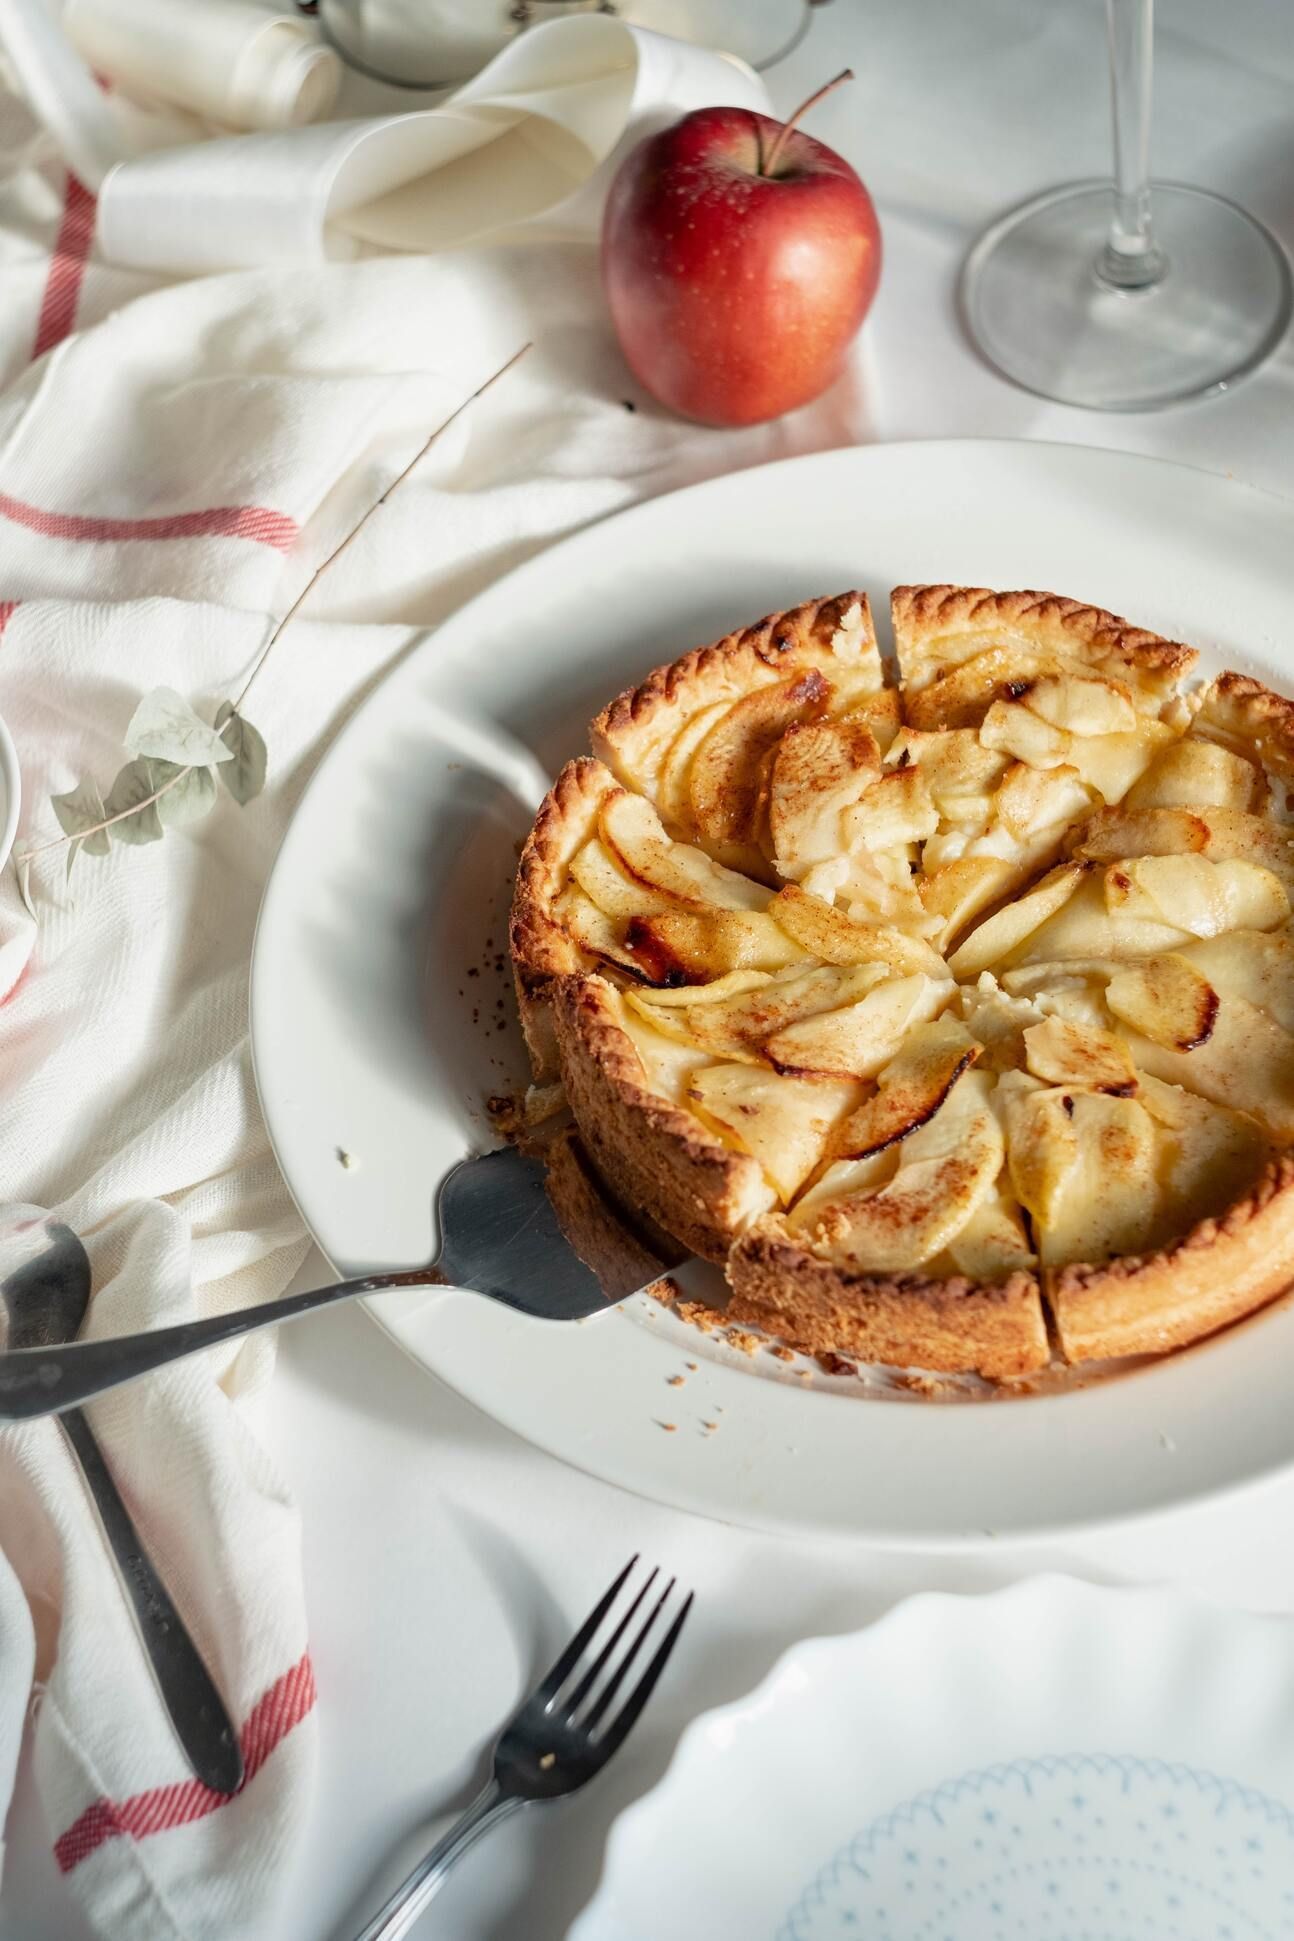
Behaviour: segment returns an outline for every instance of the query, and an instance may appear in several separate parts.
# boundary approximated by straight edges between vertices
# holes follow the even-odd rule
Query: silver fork
[[[613,1655],[659,1574],[654,1567],[591,1662],[582,1663],[638,1560],[636,1554],[605,1593],[542,1681],[504,1725],[494,1748],[492,1773],[484,1788],[458,1821],[434,1845],[359,1934],[355,1941],[395,1941],[405,1935],[452,1865],[492,1827],[524,1807],[573,1793],[599,1772],[621,1746],[643,1710],[679,1636],[694,1598],[689,1592],[639,1678],[613,1716],[607,1715],[676,1585],[671,1578],[612,1667]],[[593,1692],[605,1672],[605,1682]]]

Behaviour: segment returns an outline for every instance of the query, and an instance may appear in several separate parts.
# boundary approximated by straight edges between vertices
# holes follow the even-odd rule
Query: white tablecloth
[[[610,1819],[662,1772],[682,1724],[700,1708],[744,1692],[795,1637],[855,1628],[916,1587],[982,1590],[1047,1565],[1110,1581],[1176,1579],[1236,1604],[1294,1610],[1294,1478],[1244,1500],[1060,1549],[929,1560],[819,1544],[777,1543],[640,1503],[536,1454],[409,1365],[360,1312],[342,1311],[300,1323],[281,1337],[279,1372],[259,1425],[303,1508],[313,1653],[321,1690],[322,1775],[316,1816],[276,1941],[346,1941],[443,1816],[466,1800],[492,1727],[631,1547],[665,1563],[699,1592],[685,1647],[628,1751],[600,1784],[571,1806],[511,1823],[460,1870],[417,1931],[461,1941],[557,1941],[593,1888]],[[970,238],[991,214],[1045,184],[1104,171],[1107,135],[1100,0],[832,0],[799,53],[770,77],[775,102],[785,111],[848,60],[860,81],[823,104],[814,123],[867,177],[882,213],[887,256],[882,292],[861,356],[868,435],[880,439],[966,434],[1078,440],[1169,456],[1294,495],[1293,343],[1233,395],[1157,416],[1104,418],[1046,405],[1012,390],[980,365],[957,331],[953,273]],[[1294,43],[1287,10],[1269,0],[1159,0],[1155,164],[1162,176],[1204,182],[1245,202],[1294,247]],[[5,1941],[84,1941],[29,1794],[15,1803],[0,1914]],[[372,617],[395,617],[388,597]]]

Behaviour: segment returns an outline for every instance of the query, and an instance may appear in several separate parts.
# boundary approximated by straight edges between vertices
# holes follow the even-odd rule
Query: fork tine
[[[693,1601],[693,1593],[689,1593],[652,1659],[636,1686],[598,1744],[598,1749],[604,1760],[610,1758],[619,1748],[638,1719],[667,1663],[690,1611]]]
[[[644,1644],[675,1584],[675,1579],[671,1578],[652,1607],[620,1662],[586,1714],[580,1721],[581,1728],[591,1733],[614,1698]]]
[[[638,1560],[639,1553],[635,1553],[590,1613],[584,1623],[569,1642],[533,1695],[548,1705],[580,1659]]]
[[[606,1643],[563,1707],[564,1714],[569,1718],[577,1712],[608,1662],[614,1650],[659,1573],[657,1567],[653,1567],[649,1575],[619,1621]]]

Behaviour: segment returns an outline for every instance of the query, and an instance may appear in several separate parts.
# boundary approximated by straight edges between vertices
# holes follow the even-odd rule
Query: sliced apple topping
[[[1159,1173],[1179,1230],[1183,1216],[1192,1223],[1222,1213],[1254,1180],[1270,1152],[1270,1144],[1254,1119],[1149,1076],[1143,1076],[1139,1099],[1161,1128]]]
[[[552,908],[554,918],[577,945],[592,955],[623,967],[636,977],[642,974],[623,939],[624,925],[620,926],[588,898],[578,885],[571,883],[554,900]]]
[[[1197,854],[1139,856],[1108,866],[1103,877],[1107,910],[1143,920],[1171,924],[1200,939],[1236,929],[1269,930],[1289,919],[1290,902],[1276,874],[1261,865],[1235,858],[1216,862]]]
[[[1028,1272],[1037,1266],[1037,1257],[1030,1244],[1018,1202],[1000,1185],[982,1201],[948,1245],[949,1264],[952,1270],[978,1282],[999,1282],[1018,1272]]]
[[[858,1095],[858,1086],[847,1082],[817,1082],[792,1078],[745,1064],[718,1064],[697,1072],[687,1088],[688,1102],[735,1144],[758,1161],[785,1205],[818,1163],[834,1124],[848,1111]]]
[[[794,1212],[794,1223],[835,1257],[864,1272],[901,1272],[917,1268],[950,1246],[994,1188],[1003,1161],[1003,1134],[991,1104],[991,1079],[970,1069],[959,1078],[934,1116],[897,1147],[899,1165],[877,1190],[866,1191],[867,1169],[884,1161],[885,1157],[833,1166]]]
[[[613,857],[630,877],[680,903],[737,911],[763,911],[771,899],[772,891],[717,863],[701,849],[670,839],[654,807],[643,797],[620,791],[608,794],[599,816],[602,836]]]
[[[623,944],[625,960],[645,983],[661,986],[704,983],[735,970],[750,969],[773,971],[804,961],[806,953],[764,912],[752,910],[676,910],[630,920],[625,928]]]
[[[897,1053],[879,1072],[876,1091],[838,1128],[829,1146],[832,1160],[865,1158],[905,1139],[934,1116],[961,1075],[975,1063],[980,1051],[969,1032],[955,1019],[943,1017],[912,1029]]]
[[[769,1039],[801,1019],[857,1002],[887,977],[884,966],[866,965],[849,969],[821,968],[785,971],[776,976],[756,978],[745,972],[687,992],[628,991],[625,1001],[663,1033],[693,1043],[718,1056],[766,1064],[762,1049]]]
[[[839,898],[850,918],[859,923],[898,926],[917,935],[931,935],[940,929],[939,920],[928,915],[905,858],[889,859],[884,854],[868,855],[858,851],[814,866],[802,880],[805,891],[830,904]]]
[[[678,910],[677,899],[628,874],[603,842],[595,838],[585,844],[570,860],[570,876],[593,903],[608,916],[623,922],[633,917],[656,914],[665,910]]]
[[[857,1002],[795,1022],[766,1040],[765,1053],[776,1068],[791,1075],[860,1079],[874,1076],[898,1050],[907,1031],[915,1024],[933,1017],[946,1006],[955,989],[950,979],[936,980],[918,973],[879,984]]]
[[[1007,968],[1035,964],[1081,960],[1127,960],[1171,950],[1190,939],[1190,933],[1174,924],[1133,915],[1122,903],[1108,908],[1104,880],[1098,872],[1081,881],[1060,909],[1033,930],[1011,954]]]
[[[1294,937],[1287,928],[1273,932],[1237,931],[1183,945],[1180,954],[1219,991],[1242,998],[1268,1013],[1284,1029],[1294,1034]]]
[[[1125,683],[1067,673],[1042,674],[1015,697],[1027,708],[1046,722],[1073,735],[1087,738],[1134,731],[1140,726],[1130,691]]]
[[[1178,1052],[1191,1052],[1206,1042],[1215,1029],[1220,1001],[1216,990],[1198,968],[1183,955],[1172,953],[1152,958],[1111,978],[1106,989],[1106,1004],[1115,1015],[1158,1046]]]
[[[655,1030],[643,1017],[621,1001],[618,994],[612,1002],[617,1022],[638,1053],[648,1088],[676,1104],[685,1103],[688,1088],[698,1070],[712,1061],[710,1055],[698,1046],[686,1044]]]
[[[920,767],[894,768],[868,787],[859,802],[845,810],[841,819],[846,846],[851,849],[860,846],[871,852],[891,851],[922,840],[935,833],[939,818]]]
[[[922,879],[918,887],[922,907],[936,925],[936,940],[944,950],[985,910],[1000,900],[1019,879],[1018,865],[999,856],[959,857],[943,864]]]
[[[1046,1267],[1074,1261],[1097,1264],[1144,1247],[1158,1208],[1156,1124],[1138,1100],[1067,1089],[1026,1089],[1015,1074],[1002,1079],[1011,1177],[1019,1198],[1031,1215],[1041,1261]]]
[[[1137,1076],[1125,1044],[1111,1032],[1070,1021],[1055,1013],[1023,1031],[1026,1067],[1031,1074],[1051,1085],[1130,1097],[1137,1092]]]
[[[943,960],[930,944],[890,925],[860,923],[798,884],[788,884],[770,903],[768,914],[809,954],[828,964],[883,963],[900,975],[920,971],[937,979],[945,975]]]
[[[657,805],[663,821],[681,832],[690,832],[692,827],[688,787],[692,758],[709,731],[726,715],[732,704],[730,697],[701,709],[686,720],[669,745],[661,761],[655,787]]]
[[[1009,765],[1009,757],[983,746],[975,728],[925,732],[906,727],[900,731],[887,754],[887,762],[918,765],[940,817],[956,822],[975,820],[998,787]]]
[[[1074,896],[1088,871],[1087,865],[1073,861],[1051,870],[1034,889],[1003,907],[972,932],[948,960],[949,969],[959,981],[971,979],[1003,962]]]
[[[815,719],[826,713],[834,691],[821,673],[812,668],[790,680],[755,690],[735,703],[708,730],[693,755],[688,776],[688,804],[691,827],[727,861],[746,867],[757,845],[764,761],[793,724]]]
[[[1175,731],[1159,721],[1143,719],[1127,731],[1104,733],[1074,732],[1053,724],[1022,702],[996,701],[987,711],[980,732],[983,745],[1009,754],[1035,768],[1045,770],[1064,765],[1072,767],[1084,783],[1096,790],[1107,803],[1117,803],[1146,770],[1160,750],[1175,739]]]
[[[1219,994],[1211,1029],[1202,1041],[1186,1051],[1159,1043],[1139,1031],[1137,1019],[1156,1016],[1158,984],[1145,965],[1137,965],[1110,982],[1106,996],[1112,1011],[1124,1021],[1129,1049],[1139,1069],[1170,1084],[1179,1084],[1218,1104],[1254,1115],[1280,1139],[1294,1139],[1294,1038],[1265,1013],[1242,998]]]
[[[882,774],[881,749],[868,723],[847,718],[837,721],[795,724],[784,735],[774,757],[769,780],[768,819],[771,844],[779,872],[786,878],[800,878],[811,865],[836,858],[841,848],[840,813]]]
[[[1201,806],[1197,808],[1144,808],[1097,811],[1075,835],[1074,854],[1100,861],[1195,853],[1212,862],[1243,860],[1272,871],[1289,894],[1294,891],[1294,832],[1265,818],[1232,809]]]
[[[974,985],[962,985],[959,990],[959,1006],[969,1034],[981,1048],[980,1067],[998,1073],[1020,1068],[1024,1061],[1023,1032],[1042,1021],[1043,1013],[1025,998],[1012,995],[1000,987],[992,972],[982,972]]]
[[[1215,742],[1190,734],[1164,748],[1124,798],[1128,809],[1219,807],[1249,813],[1264,806],[1266,783],[1261,771],[1250,761]]]

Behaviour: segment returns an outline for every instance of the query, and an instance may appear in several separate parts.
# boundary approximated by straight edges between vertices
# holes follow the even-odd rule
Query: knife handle
[[[236,1732],[210,1673],[142,1543],[87,1420],[78,1408],[63,1413],[60,1424],[80,1465],[134,1616],[160,1696],[195,1776],[213,1791],[227,1796],[236,1792],[243,1782],[244,1764]]]

